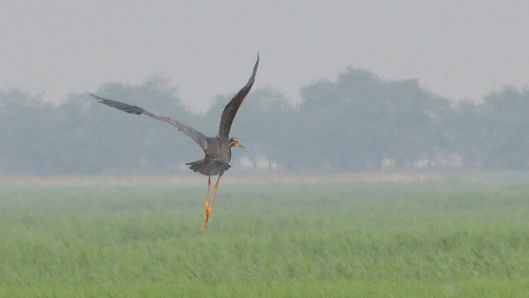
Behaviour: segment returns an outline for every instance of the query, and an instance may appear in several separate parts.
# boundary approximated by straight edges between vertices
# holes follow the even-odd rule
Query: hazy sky
[[[507,84],[522,87],[529,85],[529,1],[276,1],[227,0],[221,1],[112,1],[107,0],[75,1],[63,0],[40,1],[0,0],[0,89],[18,87],[31,92],[44,92],[47,100],[63,100],[69,92],[95,91],[104,82],[142,83],[150,74],[161,73],[169,75],[172,84],[178,87],[178,95],[195,110],[203,110],[216,94],[232,95],[248,80],[257,50],[261,52],[261,62],[255,87],[271,86],[278,89],[294,100],[298,98],[299,88],[321,78],[333,79],[348,66],[364,68],[388,79],[417,78],[422,86],[436,93],[455,99],[468,98],[477,99]]]

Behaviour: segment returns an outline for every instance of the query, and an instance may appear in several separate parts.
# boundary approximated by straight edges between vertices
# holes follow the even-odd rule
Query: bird
[[[253,68],[253,71],[247,83],[233,97],[226,105],[221,115],[218,134],[213,137],[208,137],[199,131],[171,117],[151,112],[137,106],[106,98],[90,93],[98,102],[128,113],[138,115],[145,115],[172,125],[192,139],[201,147],[205,154],[204,158],[193,162],[185,163],[193,171],[208,176],[208,186],[205,204],[204,205],[205,213],[203,231],[207,230],[209,220],[213,210],[213,206],[221,177],[230,167],[230,163],[232,155],[231,148],[244,148],[244,146],[237,138],[229,136],[231,127],[234,119],[239,108],[251,89],[254,83],[259,63],[259,53],[257,53],[257,59]],[[218,176],[215,184],[213,188],[213,192],[210,199],[211,180],[211,176]]]

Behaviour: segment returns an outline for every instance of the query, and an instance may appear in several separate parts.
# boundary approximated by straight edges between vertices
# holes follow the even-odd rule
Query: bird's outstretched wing
[[[206,152],[208,145],[207,137],[200,132],[180,122],[173,118],[166,116],[153,113],[146,110],[140,107],[131,105],[117,101],[105,98],[99,96],[94,94],[89,94],[93,97],[99,102],[114,108],[124,111],[128,113],[139,115],[143,114],[156,119],[163,121],[172,125],[176,127],[180,131],[184,133],[190,137]]]
[[[245,86],[235,95],[225,107],[222,114],[219,129],[219,136],[222,138],[229,139],[229,134],[233,120],[241,104],[246,96],[249,92],[254,82],[259,62],[259,54],[257,54],[257,59],[254,67],[253,72],[249,80]]]

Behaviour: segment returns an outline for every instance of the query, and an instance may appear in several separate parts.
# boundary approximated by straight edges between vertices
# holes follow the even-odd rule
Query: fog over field
[[[253,173],[316,174],[432,170],[523,170],[529,168],[529,90],[508,87],[488,95],[482,103],[451,100],[429,92],[421,87],[416,80],[388,81],[366,71],[348,68],[335,79],[317,81],[301,89],[301,103],[293,105],[275,88],[256,86],[243,103],[235,119],[230,135],[238,138],[246,147],[242,149],[234,148],[231,173],[242,175]],[[57,106],[47,103],[39,96],[15,89],[0,90],[0,175],[170,175],[192,174],[183,164],[203,158],[203,152],[190,138],[166,123],[148,118],[124,113],[98,103],[85,92],[69,95],[68,100]],[[217,97],[213,106],[205,113],[199,114],[189,111],[164,76],[156,76],[136,85],[109,83],[100,86],[95,93],[169,115],[211,136],[217,135],[221,111],[232,95]]]
[[[234,122],[232,134],[246,144],[246,149],[234,151],[232,172],[244,174],[258,172],[311,174],[443,169],[500,170],[529,168],[529,58],[528,20],[525,16],[529,3],[525,1],[453,1],[434,3],[415,1],[365,3],[358,1],[336,1],[324,4],[318,1],[288,2],[251,2],[234,0],[221,3],[206,1],[105,2],[93,1],[84,4],[58,1],[48,5],[32,1],[5,1],[0,4],[2,47],[0,81],[0,175],[155,175],[182,175],[186,171],[184,163],[201,158],[201,150],[186,137],[164,123],[121,113],[95,103],[87,94],[91,92],[141,106],[154,112],[165,113],[212,136],[216,134],[222,107],[247,81],[257,50],[262,54],[255,84]]]
[[[2,46],[0,83],[0,175],[143,174],[176,175],[186,171],[182,163],[199,159],[202,152],[182,135],[161,123],[135,118],[94,104],[86,94],[91,92],[139,105],[155,112],[163,112],[201,130],[208,135],[215,135],[221,108],[247,80],[256,52],[260,51],[262,60],[255,85],[235,121],[232,133],[247,144],[246,149],[235,152],[232,171],[251,172],[325,173],[452,168],[459,169],[526,169],[529,165],[528,120],[529,37],[526,1],[447,1],[436,3],[413,1],[367,3],[354,1],[255,2],[233,0],[221,3],[176,1],[134,2],[127,1],[78,3],[55,1],[49,5],[31,1],[5,1],[0,4]]]

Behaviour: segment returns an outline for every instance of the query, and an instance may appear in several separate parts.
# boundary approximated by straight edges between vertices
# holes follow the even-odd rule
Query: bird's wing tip
[[[257,66],[258,68],[260,58],[259,51],[257,53],[257,57],[254,67],[254,68],[253,72],[254,76],[257,70]]]
[[[99,102],[103,102],[105,99],[95,94],[90,92],[89,95],[93,97]]]

